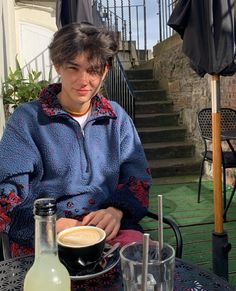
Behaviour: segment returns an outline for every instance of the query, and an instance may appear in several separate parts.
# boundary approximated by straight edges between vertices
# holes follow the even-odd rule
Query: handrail
[[[176,257],[180,258],[182,257],[183,245],[183,240],[181,232],[178,225],[171,219],[166,217],[163,217],[163,222],[168,225],[173,229],[175,235],[176,241]],[[158,214],[156,214],[152,212],[148,211],[147,216],[148,217],[158,220],[159,218]]]
[[[135,95],[132,86],[129,81],[122,65],[120,61],[118,55],[114,60],[112,68],[111,68],[105,81],[105,85],[107,93],[108,93],[109,99],[113,100],[120,104],[123,107],[133,120],[135,123]]]
[[[41,74],[39,78],[39,80],[45,80],[51,82],[53,82],[57,80],[58,79],[58,75],[53,66],[49,57],[49,52],[48,48],[45,48],[41,53],[34,57],[34,58],[21,68],[22,72],[25,77],[29,75],[27,74],[33,70],[36,71],[41,72]]]
[[[132,40],[136,42],[138,53],[138,59],[139,63],[148,59],[147,41],[147,33],[146,6],[150,5],[148,0],[143,0],[141,4],[132,4],[136,1],[126,0],[128,1],[120,0],[118,6],[118,1],[114,0],[93,0],[93,5],[99,13],[102,20],[110,29],[111,26],[114,31],[120,31],[120,36],[124,44],[124,41],[128,42],[129,50]],[[173,11],[174,8],[179,0],[157,0],[157,12],[158,28],[157,26],[158,33],[157,38],[157,42],[161,42],[170,37],[176,32],[167,25],[168,20]],[[140,25],[140,17],[141,13],[143,20],[143,27],[139,27]],[[143,54],[140,54],[140,46],[143,50]],[[141,39],[144,41],[140,44]],[[126,16],[126,19],[123,17]]]
[[[157,0],[158,2],[158,13],[157,13],[159,20],[159,41],[161,42],[168,38],[172,36],[175,32],[172,28],[168,27],[167,24],[169,18],[178,0]]]
[[[135,123],[135,95],[131,84],[128,79],[122,64],[118,55],[114,60],[113,65],[110,69],[104,84],[105,89],[108,95],[107,97],[111,100],[115,101],[121,105],[126,111]],[[106,26],[110,31],[113,27],[112,25],[108,26],[106,22],[104,22],[96,5],[94,5],[93,10],[94,24],[97,26]]]
[[[143,0],[143,4],[131,4],[131,0],[125,1],[121,0],[118,5],[116,0],[111,1],[101,0],[93,0],[93,8],[97,11],[100,16],[101,20],[108,28],[117,32],[119,31],[119,35],[122,42],[123,51],[127,47],[131,54],[131,47],[132,43],[136,43],[138,52],[136,56],[138,64],[144,61],[144,62],[148,60],[147,39],[146,11],[146,0]],[[140,14],[142,14],[143,20],[143,27],[140,27]],[[132,59],[132,54],[129,58]]]

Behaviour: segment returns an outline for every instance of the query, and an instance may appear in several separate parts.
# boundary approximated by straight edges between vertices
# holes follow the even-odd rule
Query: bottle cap
[[[56,200],[53,198],[43,198],[35,200],[34,205],[34,215],[45,216],[50,216],[55,214],[57,210],[56,204]]]

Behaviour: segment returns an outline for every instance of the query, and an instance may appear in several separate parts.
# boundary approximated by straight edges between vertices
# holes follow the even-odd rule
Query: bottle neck
[[[41,255],[46,254],[50,254],[57,255],[57,251],[56,230],[56,215],[45,216],[41,216],[35,215],[35,258],[39,257]]]

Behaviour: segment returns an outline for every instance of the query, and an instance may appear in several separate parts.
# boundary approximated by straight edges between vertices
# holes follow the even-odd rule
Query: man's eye
[[[67,68],[70,70],[77,71],[79,69],[77,67],[73,66],[68,66]]]
[[[73,64],[66,64],[65,67],[65,69],[70,70],[77,70],[78,69],[76,65],[75,67]]]

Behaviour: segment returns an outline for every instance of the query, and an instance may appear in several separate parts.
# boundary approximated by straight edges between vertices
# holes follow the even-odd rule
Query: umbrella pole
[[[228,237],[227,233],[223,230],[223,214],[222,191],[222,174],[221,167],[222,163],[221,142],[221,135],[220,112],[220,79],[219,75],[212,75],[211,78],[212,105],[212,130],[213,152],[213,174],[214,196],[214,219],[215,223],[214,230],[212,234],[212,251],[213,269],[214,273],[228,280],[228,253],[231,248],[231,244],[228,243]]]
[[[219,75],[212,75],[211,78],[212,105],[212,131],[213,153],[213,174],[214,196],[214,204],[215,232],[219,233],[223,233],[223,214],[222,193],[222,172],[221,167],[222,163],[221,144],[221,129],[220,118],[221,120],[220,113],[220,80]]]

